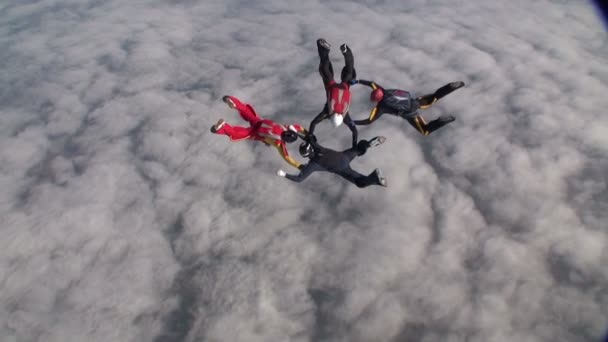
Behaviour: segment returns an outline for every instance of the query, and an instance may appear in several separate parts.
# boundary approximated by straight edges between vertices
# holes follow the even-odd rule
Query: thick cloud
[[[0,335],[7,341],[590,341],[600,339],[608,323],[608,120],[603,109],[608,108],[608,38],[591,4],[579,1],[315,1],[75,1],[10,2],[0,5],[0,212]],[[330,174],[316,174],[300,185],[274,176],[276,168],[288,168],[273,149],[251,142],[230,143],[226,137],[211,135],[208,128],[221,117],[236,125],[242,120],[220,101],[228,93],[253,104],[261,115],[286,123],[308,123],[324,104],[315,41],[321,36],[333,43],[332,58],[337,72],[344,64],[336,46],[346,41],[354,51],[358,77],[423,94],[451,81],[464,80],[468,85],[423,112],[428,120],[442,114],[454,114],[458,121],[424,138],[405,122],[390,115],[359,131],[362,138],[385,134],[388,142],[352,164],[363,173],[382,167],[390,187],[357,188]],[[350,142],[348,129],[319,125],[319,140],[338,149]],[[365,87],[356,85],[352,115],[362,119],[371,108]]]

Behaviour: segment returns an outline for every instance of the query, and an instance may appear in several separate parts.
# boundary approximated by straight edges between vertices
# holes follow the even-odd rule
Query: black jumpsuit
[[[363,80],[358,80],[358,83],[371,87],[374,90],[379,88],[383,90],[384,96],[380,102],[371,110],[369,118],[362,120],[358,120],[354,121],[356,125],[368,125],[384,114],[389,114],[402,117],[408,121],[408,123],[425,136],[453,121],[453,118],[449,119],[445,117],[441,117],[428,123],[418,114],[418,109],[425,109],[429,107],[441,98],[464,85],[462,82],[454,82],[437,89],[435,93],[417,97],[410,92],[398,89],[385,89],[376,83],[371,81]]]
[[[290,180],[296,182],[301,182],[314,172],[319,171],[327,171],[339,175],[357,186],[357,187],[362,188],[372,185],[382,185],[377,173],[375,171],[365,176],[354,170],[350,166],[350,162],[356,157],[365,154],[370,145],[368,141],[364,140],[360,141],[356,146],[345,151],[339,152],[323,147],[318,144],[312,139],[306,139],[313,146],[313,153],[309,162],[303,167],[298,175],[287,174],[285,177]]]

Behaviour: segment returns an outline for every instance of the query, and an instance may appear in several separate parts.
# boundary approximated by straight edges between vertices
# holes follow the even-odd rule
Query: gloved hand
[[[348,45],[344,43],[340,46],[340,50],[342,54],[346,54],[347,53],[349,49]]]
[[[316,142],[317,140],[316,136],[312,134],[307,134],[305,140],[309,142]]]
[[[276,175],[280,177],[284,177],[286,176],[286,172],[284,170],[280,169],[278,169],[276,174],[278,174]]]
[[[360,82],[356,79],[354,79],[350,81],[349,84],[352,85],[358,84]]]
[[[288,128],[290,130],[297,133],[298,131],[293,125],[289,125]]]

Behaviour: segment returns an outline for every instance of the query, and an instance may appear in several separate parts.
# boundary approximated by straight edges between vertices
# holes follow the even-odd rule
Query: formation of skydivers
[[[358,140],[357,125],[368,125],[377,120],[384,114],[402,117],[419,132],[425,136],[455,120],[453,116],[441,116],[427,123],[418,112],[419,109],[426,109],[443,97],[464,86],[464,82],[459,81],[446,84],[433,93],[417,97],[413,92],[397,89],[387,89],[372,81],[357,79],[353,53],[347,44],[341,44],[340,49],[345,63],[340,76],[340,83],[334,80],[333,67],[329,57],[331,46],[325,39],[320,38],[316,41],[320,60],[319,70],[326,92],[326,99],[323,109],[312,121],[308,129],[297,124],[283,125],[259,116],[251,105],[242,102],[234,96],[224,96],[223,101],[231,108],[237,110],[242,118],[249,123],[249,127],[233,126],[221,119],[211,127],[211,133],[227,135],[232,141],[249,140],[258,140],[275,147],[286,162],[300,170],[298,175],[288,174],[280,168],[277,175],[299,183],[316,171],[326,171],[337,174],[361,188],[373,185],[387,186],[387,182],[380,169],[376,169],[366,176],[352,169],[349,164],[353,159],[366,153],[367,149],[381,144],[387,139],[381,135],[368,140]],[[324,147],[318,143],[314,133],[317,124],[326,119],[330,120],[335,128],[345,123],[352,133],[352,146],[348,149],[340,152]],[[371,88],[370,99],[375,105],[367,119],[361,120],[352,120],[349,113],[351,98],[350,86],[361,84]],[[298,138],[304,141],[299,146],[299,154],[310,161],[303,166],[288,153],[287,144],[295,142]]]

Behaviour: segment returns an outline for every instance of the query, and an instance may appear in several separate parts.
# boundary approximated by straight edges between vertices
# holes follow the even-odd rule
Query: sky
[[[608,35],[591,3],[583,1],[382,0],[328,1],[161,0],[49,1],[8,1],[0,4],[0,279],[0,336],[8,342],[43,341],[425,341],[598,341],[608,329],[608,145]],[[245,123],[220,100],[231,94],[254,106],[261,116],[281,122],[307,125],[325,104],[315,41],[322,36],[332,44],[331,58],[337,75],[344,63],[337,47],[346,42],[354,52],[357,77],[422,95],[455,80],[467,84],[422,112],[427,122],[440,115],[454,114],[456,121],[424,138],[400,118],[388,116],[358,130],[362,139],[383,135],[387,142],[354,161],[352,167],[366,174],[379,167],[387,178],[388,187],[357,188],[331,173],[316,173],[300,185],[274,175],[279,167],[295,173],[271,148],[251,141],[233,142],[208,130],[220,117],[233,124]],[[336,149],[347,149],[351,134],[346,127],[332,128],[326,121],[315,130],[319,142]],[[367,87],[354,85],[351,116],[364,119],[372,108]],[[289,147],[297,159],[297,144]]]

